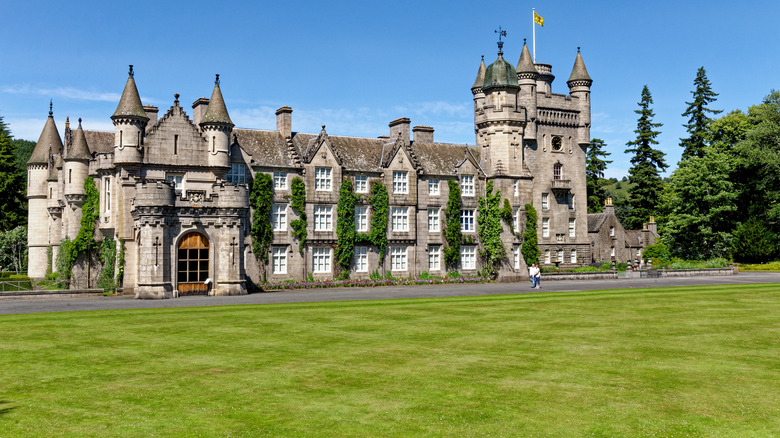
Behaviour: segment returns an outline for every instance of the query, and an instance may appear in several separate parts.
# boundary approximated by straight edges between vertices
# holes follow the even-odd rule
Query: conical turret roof
[[[485,78],[486,69],[486,65],[484,61],[484,56],[483,56],[479,67],[477,76],[474,84],[471,89],[480,88],[483,86]]]
[[[62,168],[62,159],[60,155],[56,155],[55,159],[53,164],[49,170],[47,181],[51,181],[54,182],[58,181],[58,170]]]
[[[483,90],[492,87],[504,87],[509,86],[518,87],[517,76],[515,68],[508,62],[504,60],[503,53],[499,50],[497,60],[487,67],[483,84]]]
[[[149,119],[144,110],[134,79],[133,66],[130,64],[129,72],[129,76],[115,113],[112,115],[112,119],[123,117],[130,117],[147,120],[148,122]]]
[[[79,160],[90,160],[92,156],[89,150],[85,135],[81,125],[81,118],[79,118],[79,126],[75,132],[73,141],[68,150],[64,160],[68,161]]]
[[[592,79],[589,76],[583,60],[580,53],[579,46],[578,51],[573,68],[570,78],[567,82],[578,81],[588,81],[592,83]]]
[[[219,75],[216,75],[215,85],[207,109],[200,122],[201,125],[206,124],[220,124],[234,126],[229,116],[221,91],[219,85]]]
[[[518,74],[522,74],[527,73],[539,75],[535,66],[529,50],[525,41],[524,44],[519,61],[518,62],[516,70]]]
[[[49,160],[49,150],[54,155],[59,155],[63,148],[63,144],[55,123],[53,117],[52,105],[50,101],[50,108],[49,115],[39,139],[27,164],[48,164]]]

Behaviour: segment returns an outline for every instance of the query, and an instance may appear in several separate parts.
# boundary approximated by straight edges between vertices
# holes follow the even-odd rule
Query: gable
[[[189,166],[205,166],[208,159],[208,146],[206,141],[181,107],[175,104],[155,125],[147,135],[144,146],[145,152],[144,163]]]

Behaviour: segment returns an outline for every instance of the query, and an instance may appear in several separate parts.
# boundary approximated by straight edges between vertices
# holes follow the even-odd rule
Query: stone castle
[[[356,246],[350,278],[366,278],[373,272],[390,272],[397,277],[445,274],[443,233],[449,181],[458,182],[462,192],[461,233],[477,243],[462,245],[459,272],[475,274],[481,269],[476,215],[479,196],[484,196],[488,180],[513,206],[513,231],[506,226],[501,236],[508,253],[498,277],[509,282],[529,276],[521,251],[520,235],[525,222],[524,204],[531,203],[539,213],[538,238],[542,263],[576,267],[597,260],[610,260],[603,248],[615,244],[615,234],[593,240],[610,221],[589,218],[587,211],[585,152],[590,140],[590,78],[578,49],[565,94],[552,93],[553,73],[549,64],[534,63],[525,44],[516,67],[505,60],[500,41],[497,59],[487,67],[483,59],[472,87],[476,146],[436,143],[432,127],[411,125],[409,118],[400,118],[389,123],[389,132],[374,139],[328,135],[324,125],[318,135],[293,132],[291,107],[277,109],[276,130],[238,129],[231,121],[217,77],[210,99],[200,98],[193,103],[190,119],[177,96],[168,111],[158,119],[158,108],[141,103],[132,67],[113,119],[114,132],[100,132],[66,126],[63,143],[51,112],[28,164],[29,232],[29,276],[43,278],[63,239],[78,234],[87,176],[93,177],[99,192],[99,231],[104,238],[123,239],[126,247],[123,288],[139,298],[168,298],[176,293],[245,294],[250,282],[334,278],[338,190],[342,179],[351,178],[357,195],[364,195],[355,208],[356,231],[367,232],[372,212],[365,200],[371,181],[380,180],[388,189],[387,251],[382,264],[376,246]],[[261,266],[252,252],[249,189],[253,176],[260,172],[273,176],[272,238],[268,266]],[[305,181],[308,240],[305,245],[293,237],[290,221],[298,218],[290,207],[290,181],[297,176]]]

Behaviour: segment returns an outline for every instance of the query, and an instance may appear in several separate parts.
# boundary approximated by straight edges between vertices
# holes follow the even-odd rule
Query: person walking
[[[531,287],[534,288],[536,287],[536,274],[538,271],[538,267],[537,269],[536,264],[532,264],[529,268],[529,276],[531,283]]]
[[[540,267],[536,267],[536,289],[541,289],[540,282],[541,284],[541,272]]]

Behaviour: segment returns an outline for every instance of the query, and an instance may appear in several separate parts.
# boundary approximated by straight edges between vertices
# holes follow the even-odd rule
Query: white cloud
[[[23,119],[7,118],[3,121],[9,126],[13,138],[33,141],[37,141],[41,133],[46,122],[46,118],[29,118]],[[104,131],[114,131],[113,123],[95,119],[82,119],[82,127],[87,130]],[[61,138],[64,136],[64,129],[65,125],[63,121],[56,121]],[[78,121],[71,121],[71,128],[74,129],[78,126]]]
[[[99,92],[83,90],[71,87],[43,88],[35,88],[27,85],[21,86],[6,86],[0,89],[3,93],[30,95],[28,94],[83,100],[113,102],[118,102],[121,96],[120,94],[116,93]]]

